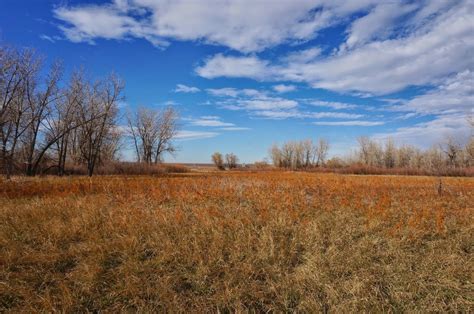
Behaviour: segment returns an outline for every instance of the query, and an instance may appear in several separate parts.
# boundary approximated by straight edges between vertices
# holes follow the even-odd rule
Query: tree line
[[[132,138],[138,161],[146,163],[160,163],[164,153],[176,151],[172,141],[177,132],[177,114],[173,108],[157,109],[138,108],[136,112],[131,112],[127,115],[128,129],[119,125],[119,105],[123,98],[124,82],[113,73],[102,79],[89,79],[82,68],[75,71],[65,80],[61,62],[55,62],[47,69],[43,59],[30,49],[16,49],[0,45],[0,169],[8,178],[14,173],[22,172],[30,177],[53,168],[58,175],[66,174],[67,165],[79,165],[85,167],[88,175],[92,176],[98,166],[117,160],[126,135]]]
[[[362,136],[357,139],[357,147],[353,153],[343,157],[334,157],[328,160],[327,157],[330,146],[328,141],[322,138],[314,142],[309,139],[301,141],[289,141],[279,145],[275,144],[270,147],[268,154],[274,167],[290,169],[306,169],[319,167],[334,168],[350,167],[355,165],[383,169],[412,169],[421,170],[428,173],[437,173],[455,169],[463,169],[474,167],[474,139],[472,135],[464,146],[453,137],[447,136],[444,140],[428,149],[424,150],[414,146],[405,144],[397,146],[392,138],[381,141]]]
[[[384,141],[377,141],[366,136],[357,138],[358,144],[358,148],[353,156],[347,158],[347,162],[352,163],[357,162],[367,166],[385,168],[406,168],[419,169],[434,172],[441,170],[450,169],[468,168],[474,166],[474,140],[472,135],[464,146],[452,136],[448,136],[438,144],[424,150],[411,145],[403,145],[397,146],[392,138],[388,138]]]

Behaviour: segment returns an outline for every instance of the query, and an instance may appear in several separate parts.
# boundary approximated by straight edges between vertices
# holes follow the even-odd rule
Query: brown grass
[[[239,173],[218,173],[165,175],[161,177],[129,176],[18,178],[10,182],[0,181],[0,311],[24,312],[49,311],[81,312],[88,311],[169,311],[176,312],[259,311],[329,311],[333,312],[384,311],[455,311],[472,312],[474,308],[474,250],[474,180],[470,178],[444,178],[440,190],[438,179],[431,177],[367,176],[283,172]]]

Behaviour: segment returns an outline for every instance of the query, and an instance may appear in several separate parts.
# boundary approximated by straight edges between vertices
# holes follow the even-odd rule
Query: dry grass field
[[[0,311],[23,312],[63,311],[68,312],[101,311],[169,311],[173,312],[286,311],[331,312],[474,311],[474,178],[443,178],[441,188],[437,177],[367,176],[281,172],[226,172],[222,173],[196,173],[156,176],[131,176],[16,178],[12,182],[0,181]]]

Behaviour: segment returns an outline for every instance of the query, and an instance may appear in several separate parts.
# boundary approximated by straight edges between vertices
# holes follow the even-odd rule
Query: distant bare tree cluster
[[[91,177],[97,166],[117,159],[123,134],[117,123],[118,117],[118,104],[123,98],[124,83],[114,74],[100,80],[87,80],[83,70],[75,71],[67,80],[63,80],[61,64],[57,62],[47,69],[43,65],[43,60],[31,50],[21,50],[0,46],[0,172],[9,177],[14,172],[22,172],[30,177],[55,167],[59,175],[65,174],[67,165],[79,165],[87,168],[87,174]],[[160,111],[141,109],[129,116],[129,124],[140,161],[151,163],[160,161],[164,152],[173,152],[174,148],[171,141],[176,134],[176,113],[171,109]]]
[[[329,147],[329,142],[322,138],[315,143],[310,139],[299,141],[289,141],[280,146],[275,144],[269,149],[269,154],[274,166],[281,168],[298,169],[323,166],[327,158]]]
[[[237,168],[239,160],[237,156],[233,153],[226,154],[224,157],[220,152],[215,152],[211,157],[212,161],[216,167],[220,170],[224,170],[227,166],[228,169],[232,169]]]
[[[395,146],[393,139],[389,138],[383,143],[366,137],[358,137],[358,143],[359,147],[355,157],[348,162],[358,162],[371,167],[390,168],[403,168],[420,169],[435,172],[439,170],[457,168],[464,168],[474,166],[474,141],[472,136],[466,145],[462,145],[452,137],[447,137],[442,143],[427,150],[422,150],[416,147],[409,145]]]

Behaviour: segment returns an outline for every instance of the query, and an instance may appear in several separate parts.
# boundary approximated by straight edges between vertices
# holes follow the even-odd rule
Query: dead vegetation
[[[441,193],[439,180],[433,177],[353,176],[331,174],[276,172],[198,173],[170,174],[159,177],[142,176],[58,177],[36,178],[17,177],[0,183],[0,311],[22,312],[53,311],[75,312],[94,311],[170,311],[174,312],[235,311],[330,311],[334,312],[383,311],[450,311],[471,312],[474,308],[473,254],[474,240],[474,181],[470,178],[443,178]]]

